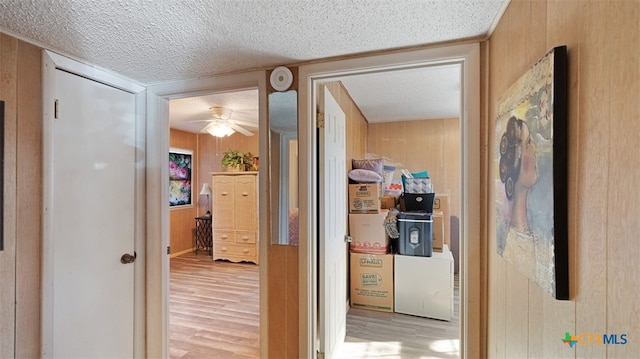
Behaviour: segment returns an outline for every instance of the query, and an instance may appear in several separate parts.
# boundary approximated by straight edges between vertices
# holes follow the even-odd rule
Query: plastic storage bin
[[[433,248],[432,237],[432,233],[433,221],[431,213],[423,212],[400,212],[397,218],[399,237],[398,254],[412,256],[418,256],[431,257]]]

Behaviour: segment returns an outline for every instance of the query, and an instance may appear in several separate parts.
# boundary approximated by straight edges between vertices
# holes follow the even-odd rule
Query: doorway
[[[460,314],[460,353],[461,357],[472,356],[479,346],[480,289],[479,282],[480,277],[479,244],[476,239],[479,235],[479,185],[479,144],[479,97],[479,45],[469,44],[394,54],[390,54],[369,58],[365,61],[353,59],[300,67],[300,77],[307,80],[300,90],[301,98],[308,99],[301,104],[300,117],[316,119],[316,90],[319,84],[337,79],[343,76],[396,70],[458,63],[462,70],[462,86],[460,127],[462,136],[460,148],[461,154],[460,164],[461,182],[460,251],[466,254],[460,262]],[[317,331],[317,301],[319,288],[317,278],[318,265],[316,252],[319,239],[314,229],[317,201],[315,194],[317,172],[315,126],[303,123],[301,127],[301,157],[308,159],[301,171],[301,183],[309,183],[309,195],[301,201],[309,203],[307,213],[301,213],[301,227],[306,228],[309,241],[301,246],[300,270],[309,274],[305,283],[300,284],[302,298],[307,298],[306,303],[301,303],[301,307],[307,309],[307,314],[301,318],[306,325],[301,328],[307,330],[300,338],[308,337],[307,346],[301,341],[301,356],[312,356],[317,351],[324,352],[317,344],[327,340],[318,340],[320,335]]]
[[[189,187],[192,196],[185,195],[185,188],[172,184],[183,179],[171,179],[170,216],[169,303],[169,353],[171,358],[192,357],[235,357],[258,358],[260,354],[260,295],[257,223],[257,192],[259,138],[258,117],[258,88],[224,91],[169,100],[170,143],[171,153],[188,153],[191,160],[190,171],[177,171],[184,157],[177,158],[169,171],[179,177],[191,172]],[[235,161],[237,157],[243,164],[242,168],[228,171],[227,162]]]
[[[154,85],[147,87],[147,115],[158,120],[147,123],[148,142],[147,153],[147,224],[147,236],[159,240],[147,242],[147,251],[149,258],[147,265],[148,280],[147,297],[147,327],[156,329],[148,337],[148,357],[169,357],[168,322],[169,312],[169,257],[167,253],[169,245],[169,212],[167,204],[169,200],[168,192],[169,182],[167,174],[169,170],[167,155],[170,147],[169,140],[169,101],[175,99],[200,96],[213,93],[258,88],[259,96],[259,126],[266,127],[266,94],[266,79],[262,70],[235,75],[220,76],[213,78],[199,79]],[[265,357],[267,334],[266,315],[260,315],[260,346],[261,356]],[[259,271],[260,284],[266,282],[267,260],[261,260]],[[260,313],[266,313],[266,294],[264,288],[260,288]],[[265,218],[259,217],[259,238],[267,238]],[[260,258],[266,258],[266,250],[265,241],[260,241],[258,248]],[[261,176],[259,180],[260,193],[264,193],[267,186],[265,176]],[[267,213],[267,202],[260,198],[259,213]],[[259,142],[266,141],[266,136],[262,130],[259,134]],[[260,146],[259,157],[268,156]]]
[[[142,103],[142,87],[48,51],[43,51],[43,155],[45,159],[43,171],[43,198],[45,211],[43,217],[42,290],[42,353],[43,357],[68,356],[90,356],[134,357],[140,354],[144,336],[142,322],[144,307],[137,298],[144,286],[144,258],[136,258],[143,245],[143,229],[135,219],[142,217],[142,185],[145,173],[136,163],[142,160],[144,139]],[[103,293],[118,293],[117,298],[105,297]],[[65,103],[65,110],[58,110]]]

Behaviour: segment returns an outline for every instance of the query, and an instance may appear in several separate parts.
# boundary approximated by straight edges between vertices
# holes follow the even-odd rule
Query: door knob
[[[135,262],[137,254],[134,252],[134,255],[133,255],[126,253],[122,255],[121,259],[121,263],[123,264],[127,264]]]

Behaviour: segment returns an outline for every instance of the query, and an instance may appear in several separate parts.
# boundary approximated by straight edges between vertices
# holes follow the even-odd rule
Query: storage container
[[[415,211],[424,211],[429,213],[433,212],[435,193],[406,193],[406,192],[401,195],[400,202],[400,210],[408,212]]]
[[[428,257],[432,256],[433,245],[432,242],[432,231],[433,221],[431,213],[423,212],[400,212],[397,217],[399,237],[399,244],[398,253],[402,255],[417,256],[423,256]]]

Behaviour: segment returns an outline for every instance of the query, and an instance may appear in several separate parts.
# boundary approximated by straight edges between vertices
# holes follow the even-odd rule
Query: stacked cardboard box
[[[381,210],[377,213],[366,214],[358,213],[349,213],[349,231],[351,239],[350,248],[352,252],[376,254],[387,254],[390,250],[390,241],[384,226],[384,222],[389,210]]]
[[[450,247],[450,211],[449,194],[437,194],[434,201],[433,212],[434,225],[433,234],[433,243],[434,251],[438,252],[442,252],[442,248],[444,244]],[[437,246],[438,250],[435,250]]]
[[[432,240],[433,252],[442,252],[444,243],[444,230],[443,215],[442,211],[438,211],[434,210],[432,218],[433,218],[432,229]]]
[[[385,229],[384,222],[388,213],[389,199],[382,199],[382,185],[378,184],[349,184],[349,234],[351,238],[350,249],[350,300],[353,307],[380,311],[393,312],[394,308],[393,261],[393,256],[390,252],[390,241]]]
[[[378,213],[380,209],[382,186],[380,183],[367,183],[365,184],[349,184],[349,213]]]
[[[371,254],[350,252],[351,289],[350,294],[351,307],[388,312],[394,312],[394,277],[393,273],[394,265],[394,254]]]

